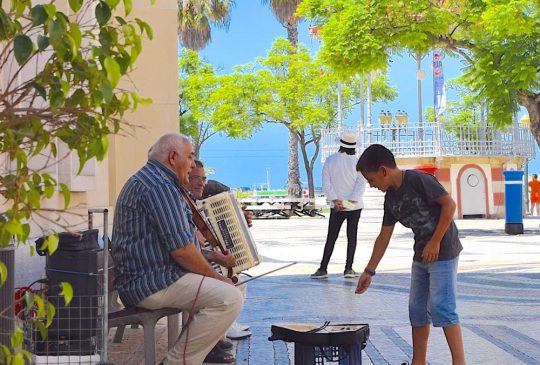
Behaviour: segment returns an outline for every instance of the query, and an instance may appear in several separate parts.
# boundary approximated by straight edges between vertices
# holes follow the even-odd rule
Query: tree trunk
[[[318,157],[320,149],[320,143],[321,135],[319,132],[316,136],[314,131],[313,134],[313,141],[315,148],[315,150],[312,157],[309,165],[310,171],[311,180],[311,184],[309,187],[309,197],[311,198],[315,198],[314,186],[313,179],[313,169]]]
[[[200,158],[200,149],[201,145],[197,143],[193,143],[193,151],[195,159],[199,160]]]
[[[540,94],[532,95],[525,95],[521,94],[520,97],[520,101],[523,106],[527,109],[529,115],[530,121],[530,129],[532,134],[536,141],[538,146],[540,147]]]
[[[298,138],[302,155],[303,160],[306,172],[308,182],[308,186],[309,196],[310,198],[314,197],[314,189],[313,174],[313,170],[309,162],[309,159],[307,153],[307,147],[305,141],[304,133],[303,131],[298,133]]]
[[[284,25],[287,31],[287,38],[291,44],[295,49],[297,48],[298,40],[298,19],[294,17],[291,17],[288,22]]]
[[[302,197],[302,188],[300,180],[298,149],[298,139],[296,133],[293,131],[289,130],[289,149],[288,172],[288,195],[294,197]],[[288,40],[295,49],[297,48],[298,39],[297,18],[292,17],[284,26],[287,30]]]
[[[204,142],[200,134],[199,132],[199,135],[191,137],[192,141],[193,151],[195,159],[200,159],[200,152],[202,145],[203,141]]]
[[[290,130],[289,131],[289,152],[288,175],[288,192],[289,196],[294,197],[301,197],[302,193],[302,189],[300,181],[299,165],[298,152],[298,139],[296,133]]]
[[[536,141],[536,143],[540,148],[540,94],[532,95],[523,93],[519,95],[520,104],[526,108],[530,118],[531,122],[530,128],[533,136]]]
[[[312,131],[313,140],[306,143],[305,136],[305,129],[297,133],[297,137],[299,141],[306,173],[308,181],[308,188],[309,198],[315,198],[314,185],[313,170],[319,154],[320,148],[320,144],[321,134],[316,132]],[[313,143],[315,148],[313,154],[310,159],[307,152],[307,144]]]

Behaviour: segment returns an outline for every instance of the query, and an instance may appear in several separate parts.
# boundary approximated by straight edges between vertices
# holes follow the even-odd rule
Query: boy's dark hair
[[[393,153],[388,149],[382,145],[378,144],[372,144],[363,152],[359,159],[357,163],[356,170],[362,172],[377,172],[382,165],[389,168],[397,168],[397,167]]]
[[[349,155],[354,155],[356,153],[356,149],[354,148],[350,148],[340,147],[338,151],[338,152],[343,153],[345,153]]]
[[[534,177],[532,178],[538,178],[538,175],[536,174],[531,175]]]
[[[199,160],[195,159],[194,162],[196,166],[197,167],[204,168],[204,167],[203,163]]]

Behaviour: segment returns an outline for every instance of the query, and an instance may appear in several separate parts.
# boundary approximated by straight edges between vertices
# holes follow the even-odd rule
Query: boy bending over
[[[453,365],[464,365],[465,361],[461,330],[456,305],[457,270],[459,254],[462,248],[453,218],[456,204],[435,177],[416,170],[402,170],[397,167],[392,152],[382,145],[375,144],[368,147],[361,156],[357,164],[357,170],[361,172],[371,186],[385,192],[384,213],[382,228],[375,242],[370,261],[359,279],[356,290],[357,294],[364,293],[370,285],[376,269],[386,250],[393,232],[395,223],[399,222],[414,232],[414,254],[412,266],[409,302],[409,317],[412,328],[413,352],[412,365],[422,365],[426,363],[427,346],[431,322],[436,327],[443,327],[446,339],[451,352]]]

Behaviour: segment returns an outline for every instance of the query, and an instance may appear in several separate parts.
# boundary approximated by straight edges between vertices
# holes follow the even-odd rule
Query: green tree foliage
[[[249,85],[240,85],[230,84],[229,76],[217,76],[212,65],[203,61],[197,52],[183,48],[179,59],[180,79],[180,130],[185,134],[191,137],[193,142],[195,154],[198,158],[203,144],[214,135],[221,132],[231,138],[247,138],[253,130],[242,125],[237,125],[225,122],[222,118],[229,118],[221,112],[216,112],[216,98],[219,98],[224,89],[231,93],[248,92]],[[231,110],[230,114],[239,112]]]
[[[217,85],[217,76],[215,75],[213,66],[203,61],[197,52],[183,48],[179,60],[179,66],[180,76],[179,80],[180,92],[180,130],[186,135],[190,136],[193,142],[195,157],[199,157],[201,147],[206,140],[217,133],[212,127],[210,123],[210,117],[214,107],[209,102],[209,97]]]
[[[57,160],[57,143],[65,143],[69,149],[77,152],[81,169],[90,158],[103,159],[107,151],[109,134],[117,133],[121,129],[123,114],[145,101],[136,94],[120,87],[120,79],[128,74],[142,49],[142,36],[152,38],[152,31],[149,25],[141,19],[129,17],[132,7],[132,0],[108,0],[94,1],[70,0],[62,4],[52,1],[11,0],[0,5],[0,73],[2,80],[0,87],[0,157],[9,160],[10,168],[0,176],[0,247],[7,245],[13,236],[18,243],[26,242],[30,234],[30,223],[33,215],[42,212],[42,201],[53,197],[57,190],[64,195],[65,207],[69,206],[69,191],[65,185],[61,185],[49,174],[31,167],[32,158],[45,154]],[[0,356],[4,356],[5,363],[21,363],[21,354],[12,355],[3,347]],[[51,254],[58,245],[58,237],[51,235],[44,243]],[[0,263],[1,282],[5,281],[7,274],[4,263]],[[20,332],[12,337],[16,343]],[[70,7],[62,10],[61,5]]]
[[[321,53],[322,59],[340,74],[352,74],[358,69],[386,69],[391,53],[405,50],[422,53],[435,48],[443,48],[462,57],[465,62],[464,79],[478,97],[486,102],[486,106],[490,110],[488,122],[497,125],[509,124],[519,104],[527,108],[531,122],[531,130],[540,146],[540,5],[537,0],[454,0],[450,1],[412,0],[304,0],[299,6],[299,13],[313,19],[321,25],[320,33],[324,42]]]
[[[215,105],[215,111],[212,118],[214,125],[236,131],[252,131],[266,123],[278,123],[284,125],[291,132],[297,135],[308,180],[309,196],[314,197],[313,167],[319,153],[321,130],[336,124],[337,90],[337,75],[327,71],[317,59],[312,59],[306,48],[300,45],[296,49],[286,39],[277,39],[266,57],[258,59],[254,64],[240,67],[232,74],[223,76],[211,100]],[[353,78],[343,84],[342,95],[344,115],[358,102],[359,85]],[[395,90],[389,87],[385,81],[379,80],[374,88],[374,100],[385,101],[393,99],[397,94]]]

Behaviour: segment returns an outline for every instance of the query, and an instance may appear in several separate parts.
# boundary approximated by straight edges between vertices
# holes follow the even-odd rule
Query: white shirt
[[[356,172],[356,165],[359,158],[355,155],[349,155],[345,153],[337,152],[328,157],[324,163],[322,175],[323,179],[323,190],[333,209],[334,205],[332,201],[336,199],[356,201],[355,207],[348,210],[357,210],[363,208],[363,196],[366,186],[366,181],[360,172]]]

